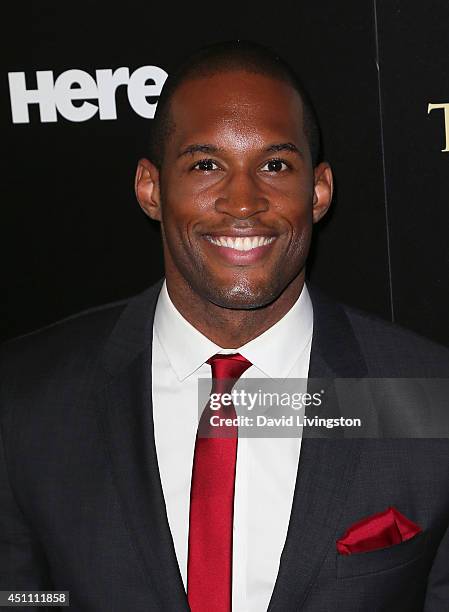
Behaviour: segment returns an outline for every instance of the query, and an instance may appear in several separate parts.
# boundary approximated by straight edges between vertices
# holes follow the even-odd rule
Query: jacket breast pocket
[[[427,532],[422,532],[407,541],[382,549],[348,555],[342,555],[337,553],[336,566],[337,579],[343,579],[372,574],[394,569],[412,562],[420,558],[425,550],[427,536]]]

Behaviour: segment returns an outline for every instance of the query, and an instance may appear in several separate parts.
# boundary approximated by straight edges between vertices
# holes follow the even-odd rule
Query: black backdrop
[[[3,24],[3,40],[7,40],[2,73],[2,131],[6,154],[3,166],[1,226],[3,298],[1,302],[0,337],[6,338],[23,333],[88,307],[139,292],[163,274],[159,229],[141,214],[133,193],[133,179],[137,157],[144,155],[151,132],[151,119],[138,116],[128,101],[126,85],[116,89],[117,119],[100,119],[98,111],[89,121],[73,122],[58,113],[55,121],[42,123],[38,104],[29,104],[29,123],[13,123],[8,73],[23,73],[28,91],[37,87],[36,71],[52,71],[54,79],[68,70],[79,69],[96,79],[96,70],[129,68],[130,73],[143,66],[157,66],[168,72],[188,53],[206,43],[237,38],[249,39],[274,47],[299,71],[309,90],[321,120],[326,155],[338,180],[333,212],[316,233],[309,271],[312,280],[337,298],[404,325],[438,341],[449,344],[449,307],[448,174],[449,152],[445,152],[445,107],[429,110],[429,104],[449,104],[449,6],[447,1],[375,0],[336,0],[233,3],[184,3],[179,7],[171,3],[131,2],[115,4],[105,2],[69,3],[43,1],[10,7]]]

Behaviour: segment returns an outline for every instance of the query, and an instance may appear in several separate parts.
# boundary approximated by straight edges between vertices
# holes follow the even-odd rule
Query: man
[[[337,304],[305,286],[305,266],[313,225],[325,215],[332,198],[332,174],[328,163],[318,163],[318,132],[310,102],[291,70],[266,49],[247,43],[231,43],[210,47],[196,54],[167,82],[159,103],[149,160],[140,160],[136,175],[136,194],[144,213],[161,222],[166,278],[139,296],[86,312],[5,346],[1,420],[3,445],[0,481],[0,590],[69,590],[72,610],[89,611],[209,611],[383,610],[436,612],[449,609],[449,445],[447,440],[264,438],[205,438],[198,434],[197,378],[214,376],[214,385],[228,378],[297,379],[448,377],[449,352],[411,334]]]

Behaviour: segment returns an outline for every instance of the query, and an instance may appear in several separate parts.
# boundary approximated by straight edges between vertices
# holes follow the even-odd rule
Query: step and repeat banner
[[[159,228],[142,214],[132,191],[136,161],[147,153],[158,97],[166,77],[187,54],[208,43],[234,39],[252,40],[275,48],[300,74],[316,107],[322,128],[325,158],[331,163],[336,177],[336,192],[332,211],[316,232],[308,272],[311,280],[338,299],[396,322],[442,343],[449,344],[449,239],[449,208],[447,194],[449,183],[449,5],[441,0],[432,3],[432,11],[425,3],[394,0],[332,2],[288,1],[275,6],[270,2],[213,4],[124,3],[121,8],[102,1],[69,6],[45,0],[26,8],[10,6],[6,28],[7,44],[3,62],[1,113],[5,156],[2,185],[2,294],[0,320],[1,340],[24,333],[81,310],[139,292],[164,275]]]

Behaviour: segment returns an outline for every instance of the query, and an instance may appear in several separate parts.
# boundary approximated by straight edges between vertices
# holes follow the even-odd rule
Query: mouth
[[[238,251],[245,252],[271,244],[276,238],[275,236],[248,236],[244,237],[238,236],[239,237],[227,236],[218,236],[204,235],[205,239],[217,246]]]
[[[216,235],[204,234],[203,237],[216,255],[225,263],[235,266],[246,266],[261,263],[269,254],[278,236],[269,235],[234,236],[224,235]]]

